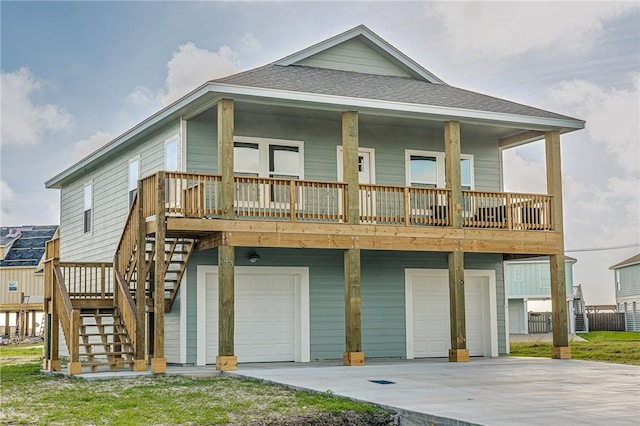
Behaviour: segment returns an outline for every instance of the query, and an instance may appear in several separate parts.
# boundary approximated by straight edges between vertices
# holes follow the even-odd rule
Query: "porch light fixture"
[[[254,248],[249,255],[249,261],[252,263],[256,263],[259,259],[260,261],[260,256],[256,251]]]

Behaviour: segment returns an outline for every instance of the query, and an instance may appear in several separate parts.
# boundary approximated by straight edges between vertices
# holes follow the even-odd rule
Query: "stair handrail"
[[[138,223],[137,207],[139,200],[138,194],[136,193],[131,204],[123,230],[114,255],[114,269],[120,271],[123,275],[135,251],[137,240],[137,231]]]
[[[70,362],[79,362],[79,340],[80,312],[78,309],[74,309],[69,295],[64,282],[64,277],[59,265],[53,265],[53,298],[63,332],[66,340],[69,353],[69,358]]]
[[[137,315],[136,305],[125,279],[120,271],[114,270],[116,281],[114,296],[115,302],[120,312],[121,318],[127,332],[133,348],[135,351],[136,345]]]

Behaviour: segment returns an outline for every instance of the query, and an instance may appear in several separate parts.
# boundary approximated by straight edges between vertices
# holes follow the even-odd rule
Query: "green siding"
[[[62,260],[83,261],[111,261],[121,234],[129,210],[128,197],[128,165],[131,158],[140,156],[141,178],[164,168],[164,141],[171,136],[179,133],[179,126],[177,122],[165,127],[150,135],[145,142],[121,152],[92,169],[86,171],[83,177],[65,185],[61,191],[60,237],[61,241],[60,253]],[[89,235],[83,234],[83,192],[84,184],[93,181],[93,232]]]
[[[362,251],[362,309],[363,349],[367,357],[406,357],[405,310],[405,268],[447,269],[447,254],[441,253]],[[341,358],[344,347],[344,307],[343,252],[339,250],[287,249],[258,249],[261,258],[258,266],[273,266],[308,267],[310,284],[310,351],[312,360]],[[187,271],[188,300],[187,323],[187,363],[194,363],[196,359],[197,335],[196,289],[197,285],[197,265],[214,265],[218,262],[215,249],[195,254],[191,257]],[[465,269],[475,269],[494,270],[496,274],[496,285],[499,353],[506,354],[504,295],[501,255],[466,254],[465,259]],[[251,266],[248,257],[250,249],[239,247],[236,251],[236,266]]]
[[[337,147],[342,143],[340,114],[336,112],[334,117],[320,119],[267,113],[245,112],[237,112],[235,119],[235,135],[241,136],[303,141],[305,156],[305,179],[314,180],[337,181]],[[375,168],[376,184],[406,185],[405,163],[405,149],[422,150],[444,152],[444,135],[442,129],[437,129],[396,124],[382,125],[370,123],[372,118],[368,117],[359,124],[359,145],[364,148],[373,148],[375,152]],[[217,169],[217,135],[215,125],[216,116],[210,110],[188,122],[187,139],[187,170],[204,173],[215,173]],[[474,155],[475,188],[479,190],[496,191],[501,190],[500,177],[500,162],[497,141],[477,137],[472,134],[466,134],[462,136],[461,149],[463,153]]]
[[[297,62],[296,64],[306,66],[372,74],[405,77],[410,77],[408,73],[357,38],[354,38],[344,42]]]
[[[551,296],[549,262],[514,262],[506,264],[506,276],[507,290],[509,298],[532,298],[539,297],[548,298]],[[567,296],[572,298],[573,290],[573,271],[571,262],[565,262],[565,275]],[[523,273],[516,272],[519,268]],[[522,278],[517,281],[516,278]]]

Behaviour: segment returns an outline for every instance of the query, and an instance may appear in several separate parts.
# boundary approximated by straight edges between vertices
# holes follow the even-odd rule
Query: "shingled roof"
[[[609,269],[616,269],[637,264],[640,264],[640,253],[637,254],[629,258],[610,267]]]
[[[48,225],[44,226],[22,227],[3,227],[1,231],[2,237],[6,238],[11,229],[20,229],[20,233],[18,236],[11,238],[13,241],[9,249],[5,254],[4,259],[0,260],[0,267],[33,266],[37,266],[44,254],[46,242],[52,239],[58,227],[57,225]]]
[[[359,73],[355,72],[295,65],[284,66],[273,64],[264,66],[212,81],[212,82],[251,87],[347,97],[453,108],[556,119],[574,119],[569,117],[528,106],[444,84],[436,84],[411,78]]]

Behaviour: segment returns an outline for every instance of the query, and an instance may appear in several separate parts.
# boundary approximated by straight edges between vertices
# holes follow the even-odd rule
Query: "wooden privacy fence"
[[[551,312],[529,312],[528,317],[528,325],[529,333],[535,334],[536,333],[549,333],[552,331]]]
[[[626,331],[625,320],[625,313],[587,313],[589,327],[589,331]]]

